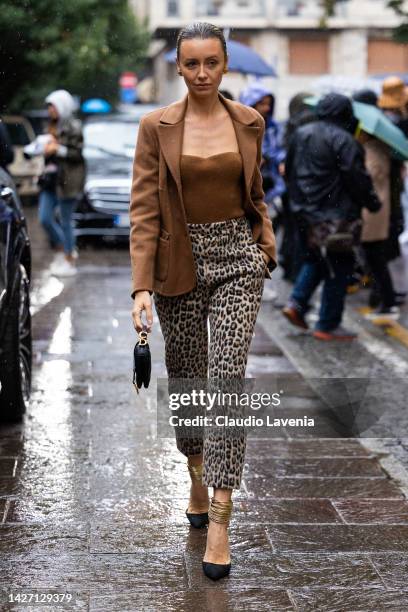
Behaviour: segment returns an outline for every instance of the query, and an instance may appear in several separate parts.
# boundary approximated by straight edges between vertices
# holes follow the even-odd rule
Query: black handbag
[[[139,334],[139,339],[134,348],[133,384],[138,394],[143,384],[145,388],[148,388],[151,375],[151,357],[150,348],[147,339],[147,332],[142,330]]]

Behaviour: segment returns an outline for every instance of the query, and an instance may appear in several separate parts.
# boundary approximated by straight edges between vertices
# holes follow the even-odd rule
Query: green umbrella
[[[354,116],[359,120],[361,129],[389,145],[395,152],[398,157],[404,160],[408,160],[408,140],[400,129],[377,107],[359,102],[352,101]],[[320,99],[316,97],[310,97],[304,100],[310,106],[315,107]]]

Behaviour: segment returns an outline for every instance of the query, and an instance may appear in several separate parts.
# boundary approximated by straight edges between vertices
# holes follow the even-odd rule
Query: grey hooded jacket
[[[82,154],[83,142],[82,126],[80,121],[73,117],[73,113],[75,109],[75,103],[71,95],[66,90],[56,90],[46,97],[45,102],[52,104],[56,107],[59,117],[57,128],[57,137],[59,145],[57,152],[58,168],[58,178],[57,193],[59,197],[66,198],[78,197],[83,192],[85,176],[85,162]]]

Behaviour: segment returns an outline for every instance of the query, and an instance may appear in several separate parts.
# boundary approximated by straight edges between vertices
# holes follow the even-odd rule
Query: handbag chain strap
[[[142,331],[140,332],[139,333],[139,343],[141,346],[147,344],[147,333],[146,331]]]

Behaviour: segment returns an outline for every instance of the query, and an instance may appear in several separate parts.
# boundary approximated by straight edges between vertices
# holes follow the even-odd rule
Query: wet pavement
[[[332,348],[288,328],[273,302],[263,302],[248,362],[248,375],[276,388],[277,382],[286,389],[284,408],[275,410],[275,416],[312,415],[319,426],[312,436],[285,426],[274,437],[249,439],[242,489],[234,494],[234,512],[230,530],[233,569],[228,579],[214,584],[202,575],[201,562],[205,547],[205,532],[190,529],[184,516],[190,481],[183,456],[176,450],[174,440],[156,438],[155,378],[165,376],[163,344],[157,319],[150,340],[153,359],[152,385],[137,396],[131,384],[132,352],[135,340],[130,315],[128,248],[92,247],[81,251],[78,278],[58,280],[49,275],[50,254],[37,228],[33,208],[27,211],[34,248],[33,320],[35,361],[32,402],[23,424],[0,429],[0,609],[203,612],[287,610],[363,611],[408,609],[408,479],[406,471],[408,451],[405,385],[408,349],[382,331],[359,321],[352,303],[347,316],[362,334],[357,344]],[[31,604],[6,602],[18,594],[71,594],[71,601]],[[333,376],[337,385],[345,385],[349,402],[333,401]],[[342,437],[357,425],[365,431],[362,440]],[[343,380],[357,378],[359,393]],[[278,282],[280,300],[289,289]],[[345,409],[354,410],[352,419],[343,417]]]

